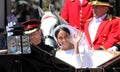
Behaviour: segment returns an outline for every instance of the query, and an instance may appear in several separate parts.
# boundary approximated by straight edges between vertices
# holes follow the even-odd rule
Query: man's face
[[[42,30],[37,30],[37,31],[31,34],[30,35],[30,40],[33,44],[37,45],[38,44],[41,42],[42,35],[40,34],[42,34],[41,31]]]
[[[93,8],[93,13],[96,18],[100,17],[105,14],[108,10],[108,7],[99,5],[94,5],[92,6]]]
[[[30,36],[34,36],[38,34],[38,33],[41,34],[41,30],[38,30],[30,34]]]

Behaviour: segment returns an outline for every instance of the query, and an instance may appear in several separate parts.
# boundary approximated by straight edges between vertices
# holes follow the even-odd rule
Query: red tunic
[[[92,7],[89,3],[88,5],[88,0],[84,0],[82,4],[81,5],[80,0],[72,0],[74,1],[70,0],[66,0],[63,8],[60,15],[61,15],[61,17],[65,19],[70,25],[79,29],[81,29],[81,26],[83,29],[83,26],[86,20],[92,17],[93,16],[92,11]]]
[[[99,48],[101,46],[105,48],[106,50],[111,47],[118,42],[119,38],[119,25],[120,19],[118,18],[113,17],[112,20],[110,20],[106,18],[102,21],[98,29],[97,33],[93,42],[92,44],[89,33],[88,28],[89,25],[92,20],[92,19],[86,22],[84,26],[84,31],[90,45],[94,47],[95,50]]]

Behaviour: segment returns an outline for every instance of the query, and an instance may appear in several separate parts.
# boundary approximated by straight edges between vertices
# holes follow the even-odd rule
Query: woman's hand
[[[81,39],[83,35],[82,31],[78,30],[76,34],[74,35],[73,39],[73,43],[74,45],[78,45],[80,40],[81,40]]]
[[[74,46],[75,54],[79,54],[79,50],[78,49],[79,45],[79,41],[80,41],[83,35],[82,31],[78,30],[76,34],[75,34],[73,38],[73,42]]]

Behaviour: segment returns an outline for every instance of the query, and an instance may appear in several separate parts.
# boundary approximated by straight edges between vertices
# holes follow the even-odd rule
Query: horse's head
[[[58,24],[58,22],[57,17],[50,12],[51,11],[46,11],[41,20],[41,29],[43,32],[44,37],[50,35],[50,32],[53,27]]]
[[[51,6],[50,4],[50,9],[48,11],[44,11],[40,8],[38,8],[39,11],[39,15],[43,18],[41,18],[41,25],[40,29],[42,30],[45,42],[45,44],[55,47],[58,46],[57,45],[52,35],[52,33],[55,27],[62,24],[66,24],[64,20],[62,20],[62,18],[57,14],[53,8],[52,4]],[[55,46],[55,45],[56,45],[57,46]]]
[[[57,45],[51,33],[53,28],[58,24],[58,20],[56,16],[49,10],[48,11],[44,11],[40,8],[38,8],[39,12],[39,14],[42,18],[41,19],[41,25],[40,29],[41,29],[43,33],[44,39],[45,44],[49,45],[53,47],[57,47]]]

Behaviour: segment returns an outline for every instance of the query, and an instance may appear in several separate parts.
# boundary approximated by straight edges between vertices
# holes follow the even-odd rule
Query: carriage
[[[42,70],[48,69],[49,71],[47,72],[111,72],[115,71],[116,72],[120,70],[120,54],[119,52],[115,52],[99,51],[92,51],[92,53],[91,58],[95,65],[95,67],[91,68],[89,68],[85,67],[76,69],[76,68],[69,64],[64,61],[61,60],[53,56],[50,56],[44,52],[37,49],[38,48],[33,48],[36,50],[34,50],[37,54],[38,55],[34,57],[35,56],[27,54],[13,55],[0,55],[1,59],[0,60],[0,66],[1,66],[0,70],[3,72],[27,72],[25,71],[34,72],[32,71],[37,72],[41,72],[39,68],[42,66],[44,66],[44,69]],[[45,23],[50,24],[50,21],[46,22],[45,19],[53,18],[52,22],[53,21],[57,21],[52,25],[51,26],[53,30],[55,26],[59,21],[60,24],[64,24],[67,25],[67,23],[59,17],[56,13],[53,12],[53,14],[55,14],[55,16],[51,15],[52,16],[48,16],[42,19],[41,21],[43,23],[42,21],[45,21]],[[48,31],[43,31],[43,33],[47,33],[43,35],[44,37],[48,39],[45,43],[49,45],[55,46],[50,43],[56,44],[48,38],[50,37],[51,39],[52,34],[50,34],[52,30],[48,28],[42,24],[41,23],[41,27],[46,28],[44,29]],[[41,53],[45,54],[49,59],[49,63],[42,63],[40,62],[41,58],[37,56],[39,56],[41,55]],[[51,12],[48,12],[49,15],[52,14]],[[50,27],[50,25],[48,26]],[[42,72],[44,72],[43,70]],[[56,19],[58,20],[55,20]],[[55,47],[56,49],[56,46]]]

